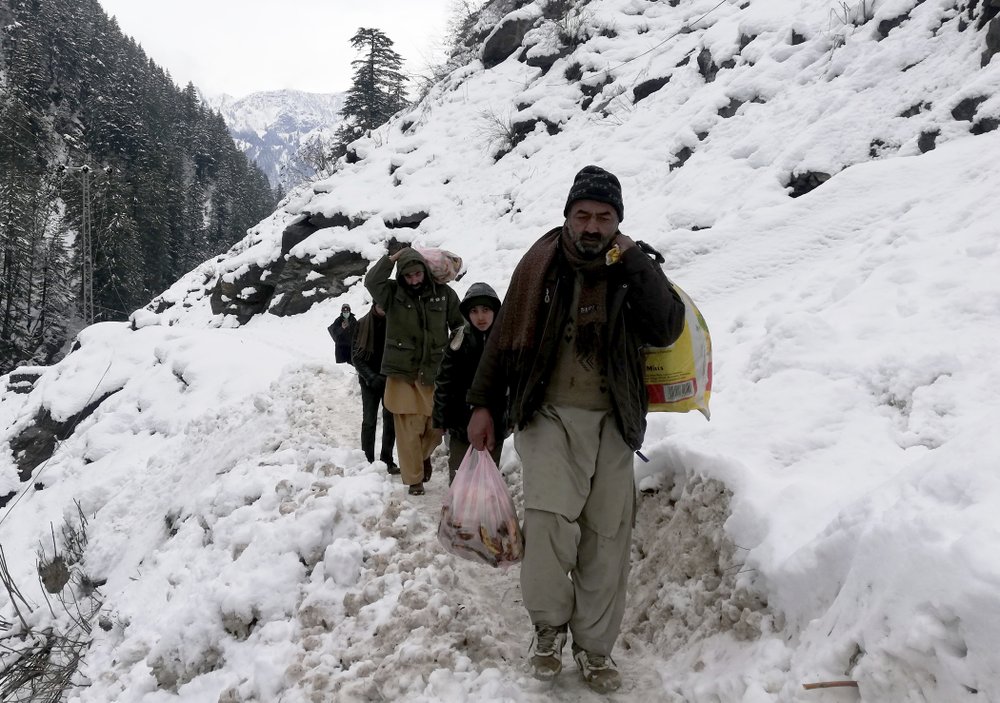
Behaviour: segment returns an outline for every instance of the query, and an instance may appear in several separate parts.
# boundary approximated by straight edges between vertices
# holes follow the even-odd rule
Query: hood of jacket
[[[410,268],[412,264],[417,263],[423,267],[425,278],[425,285],[434,285],[429,268],[421,254],[412,248],[407,247],[400,255],[396,262],[396,280],[405,290],[411,290],[410,286],[406,282],[403,273],[405,269]]]
[[[501,304],[499,297],[491,286],[483,282],[476,282],[470,286],[459,306],[460,311],[467,321],[469,321],[469,313],[472,307],[479,305],[485,305],[493,309],[495,314],[499,311]]]

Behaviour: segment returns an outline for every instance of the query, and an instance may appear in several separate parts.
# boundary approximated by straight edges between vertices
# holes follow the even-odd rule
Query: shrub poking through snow
[[[87,520],[77,503],[77,515],[61,527],[61,548],[53,531],[51,556],[41,552],[38,559],[38,572],[46,602],[43,608],[25,596],[13,579],[4,552],[0,546],[0,579],[15,613],[12,621],[0,620],[0,699],[11,702],[56,703],[62,700],[69,689],[80,684],[76,680],[79,667],[92,639],[92,627],[103,606],[103,597],[98,590],[100,584],[88,576],[80,565],[87,542]],[[54,603],[47,594],[55,595]]]

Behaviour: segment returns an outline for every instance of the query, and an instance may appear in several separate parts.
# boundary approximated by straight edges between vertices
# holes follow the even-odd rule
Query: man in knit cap
[[[423,495],[425,482],[431,478],[430,454],[441,441],[443,433],[432,425],[433,396],[435,379],[451,330],[464,324],[457,293],[447,285],[435,282],[422,256],[414,249],[406,247],[393,254],[382,257],[366,275],[365,284],[375,303],[386,312],[386,336],[381,372],[386,378],[383,406],[393,413],[397,451],[402,480],[411,495]],[[397,272],[395,279],[390,277],[394,264]]]
[[[562,669],[562,649],[571,634],[573,657],[587,685],[602,694],[618,689],[622,679],[610,657],[624,613],[635,496],[632,456],[643,444],[648,404],[641,349],[645,344],[660,347],[672,344],[683,330],[684,305],[653,258],[651,249],[618,231],[625,212],[619,179],[598,166],[586,166],[575,176],[564,210],[565,222],[542,236],[523,256],[514,273],[466,400],[475,407],[467,429],[471,445],[480,450],[495,446],[497,431],[489,409],[506,396],[523,473],[525,555],[521,567],[522,598],[536,632],[530,665],[536,678],[553,679]]]

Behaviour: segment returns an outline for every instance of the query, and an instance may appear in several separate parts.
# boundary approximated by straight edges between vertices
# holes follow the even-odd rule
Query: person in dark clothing
[[[469,288],[459,307],[467,322],[464,326],[455,331],[447,347],[436,377],[433,413],[433,426],[446,430],[449,438],[449,483],[453,481],[469,446],[467,427],[472,411],[466,400],[466,395],[475,375],[485,343],[493,326],[495,316],[500,307],[500,299],[488,284],[478,281]],[[490,452],[495,463],[499,464],[503,441],[502,429],[506,427],[504,406],[500,405],[493,409],[494,426],[500,429],[499,440]]]
[[[336,363],[352,363],[352,348],[358,324],[358,321],[351,311],[350,305],[345,303],[341,310],[341,316],[327,328],[335,344],[335,357]]]
[[[381,372],[381,365],[384,352],[386,332],[385,312],[374,302],[368,313],[362,317],[357,326],[357,332],[352,352],[352,361],[357,373],[362,396],[363,414],[361,433],[361,446],[369,462],[374,462],[374,454],[378,407],[383,401],[386,378]],[[395,433],[392,413],[382,405],[382,444],[379,459],[386,464],[388,473],[396,475],[401,472],[393,459],[393,450],[395,442]]]
[[[651,255],[654,250],[618,231],[625,211],[618,177],[595,165],[578,171],[564,206],[564,223],[537,239],[516,267],[494,329],[489,338],[466,400],[475,407],[468,428],[469,442],[477,449],[492,448],[497,436],[490,408],[507,397],[515,432],[515,445],[522,464],[525,550],[521,568],[521,596],[536,633],[530,664],[535,678],[551,680],[562,670],[562,651],[568,635],[573,635],[573,657],[588,687],[603,694],[621,687],[621,676],[610,657],[624,614],[635,497],[633,455],[643,444],[648,406],[642,348],[670,346],[683,331],[685,305]]]

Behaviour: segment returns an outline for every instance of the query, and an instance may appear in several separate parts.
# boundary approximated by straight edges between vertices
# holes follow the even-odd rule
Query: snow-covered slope
[[[34,549],[52,550],[50,529],[86,515],[90,542],[77,569],[99,582],[105,618],[81,670],[89,683],[72,701],[254,700],[559,701],[978,701],[1000,700],[1000,569],[992,557],[1000,546],[999,396],[1000,242],[992,196],[1000,170],[1000,61],[982,64],[990,15],[942,0],[850,4],[781,0],[662,2],[604,0],[576,3],[489,4],[479,27],[489,49],[511,27],[524,33],[506,60],[472,61],[446,78],[413,110],[360,143],[334,176],[298,190],[227,255],[198,267],[125,325],[101,324],[84,331],[79,349],[43,373],[30,394],[3,394],[0,438],[17,439],[44,413],[64,422],[97,398],[108,397],[67,435],[27,483],[19,483],[11,454],[0,453],[0,488],[22,491],[0,525],[11,574],[36,603]],[[345,225],[318,230],[290,251],[319,264],[343,249],[376,260],[390,238],[446,247],[464,256],[467,272],[457,290],[483,279],[504,293],[510,271],[536,236],[559,222],[573,173],[589,162],[618,174],[626,194],[623,231],[662,250],[667,273],[697,301],[713,332],[716,377],[710,424],[699,415],[653,415],[638,473],[640,500],[629,605],[616,657],[626,679],[622,692],[604,699],[587,691],[571,664],[552,686],[534,682],[524,671],[531,629],[519,603],[516,568],[505,574],[454,559],[434,541],[442,481],[417,500],[357,449],[360,403],[351,370],[334,364],[325,327],[344,301],[361,310],[369,299],[357,280],[342,297],[287,318],[262,313],[241,327],[235,318],[213,314],[209,297],[218,284],[279,261],[283,228],[306,215],[344,216]],[[40,607],[28,617],[34,631],[70,627],[70,617]],[[520,465],[509,447],[501,466],[517,499]],[[859,688],[805,690],[803,683],[854,680]],[[386,224],[426,213],[415,230]]]
[[[277,90],[253,93],[238,99],[228,95],[204,97],[205,104],[221,114],[229,128],[238,147],[264,171],[273,187],[279,185],[286,191],[314,177],[315,169],[300,157],[300,149],[312,140],[330,142],[341,120],[340,113],[345,94],[321,94],[292,90]]]

